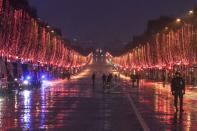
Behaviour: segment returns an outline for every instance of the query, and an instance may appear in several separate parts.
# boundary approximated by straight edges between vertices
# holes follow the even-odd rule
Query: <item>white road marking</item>
[[[128,99],[137,117],[144,131],[150,131],[150,129],[146,123],[137,109],[130,95],[131,94],[127,94]]]

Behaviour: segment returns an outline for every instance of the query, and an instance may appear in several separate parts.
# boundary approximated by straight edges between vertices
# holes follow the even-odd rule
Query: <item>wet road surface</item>
[[[197,98],[197,92],[195,89],[187,90],[185,97],[184,104],[185,112],[176,114],[173,107],[173,99],[168,86],[164,87],[160,83],[142,82],[141,83],[139,88],[131,87],[129,80],[124,78],[113,84],[113,88],[108,92],[103,93],[102,87],[101,76],[103,72],[111,72],[111,67],[104,65],[93,65],[88,67],[81,73],[75,76],[69,81],[55,81],[52,86],[46,87],[42,87],[41,89],[27,90],[14,93],[10,95],[0,97],[0,130],[9,130],[13,131],[18,130],[44,130],[85,131],[140,131],[144,130],[163,131],[177,131],[181,130],[186,131],[195,131],[197,128],[197,108],[196,104]],[[91,75],[93,71],[97,72],[97,77],[95,90],[92,88]]]
[[[57,130],[80,131],[120,131],[143,130],[127,98],[124,94],[121,88],[116,88],[110,93],[103,93],[100,78],[97,79],[96,84],[96,89],[94,90],[92,89],[91,78],[92,68],[98,73],[111,71],[109,67],[97,65],[95,65],[85,69],[82,73],[78,75],[73,77],[72,81],[66,81],[56,82],[56,84],[51,87],[47,87],[39,89],[31,90],[27,90],[16,93],[12,95],[6,96],[0,98],[0,126],[1,130]]]
[[[186,90],[186,94],[184,97],[184,105],[183,103],[184,112],[182,113],[180,112],[176,113],[173,104],[173,98],[170,91],[170,86],[168,85],[164,87],[163,87],[162,83],[150,82],[141,81],[140,87],[138,88],[131,87],[131,83],[128,83],[128,79],[126,80],[121,82],[123,87],[125,91],[129,93],[131,98],[132,98],[139,112],[148,126],[150,130],[157,131],[196,131],[197,129],[197,108],[196,104],[197,100],[197,90],[194,88],[190,88]]]

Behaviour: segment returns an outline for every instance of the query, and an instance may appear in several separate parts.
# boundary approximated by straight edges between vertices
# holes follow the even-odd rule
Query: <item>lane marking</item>
[[[130,94],[127,94],[128,99],[137,117],[144,131],[150,131],[150,129],[142,117],[142,116],[137,109],[134,103],[134,102],[131,97]]]

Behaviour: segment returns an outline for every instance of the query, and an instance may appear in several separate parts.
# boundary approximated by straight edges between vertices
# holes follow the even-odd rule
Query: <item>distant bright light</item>
[[[30,95],[30,91],[26,90],[24,91],[23,92],[24,98],[27,99],[28,99]]]
[[[15,77],[14,81],[18,81],[17,77],[16,79]]]
[[[42,86],[45,87],[52,86],[52,83],[50,81],[44,80],[42,82]]]
[[[177,23],[180,23],[181,21],[180,17],[179,19],[178,17],[176,20]]]
[[[166,30],[168,30],[170,28],[166,26],[165,29]]]
[[[26,78],[29,80],[32,78],[29,76]]]
[[[72,77],[74,79],[78,79],[88,76],[89,72],[90,74],[90,69],[85,69],[85,70],[77,75]]]
[[[47,81],[43,80],[43,82],[42,80],[43,84],[47,83]]]
[[[170,70],[173,68],[170,66],[167,68]]]
[[[134,70],[133,74],[135,75],[136,74],[136,70]]]
[[[189,12],[190,15],[194,14],[194,12],[195,11],[191,10]]]
[[[29,81],[28,80],[24,80],[23,83],[23,84],[28,85],[29,83]]]
[[[42,79],[46,78],[45,77],[45,75],[42,75]]]

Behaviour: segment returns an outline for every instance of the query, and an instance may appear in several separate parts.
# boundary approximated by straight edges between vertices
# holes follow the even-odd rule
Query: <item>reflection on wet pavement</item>
[[[150,129],[154,131],[161,130],[177,131],[181,130],[188,131],[195,131],[197,128],[197,107],[196,103],[197,91],[196,89],[187,89],[184,101],[184,113],[175,113],[173,106],[173,98],[170,92],[170,88],[167,84],[164,88],[161,83],[142,81],[139,88],[130,87],[130,83],[128,78],[121,75],[122,80],[118,82],[114,82],[114,88],[108,93],[103,93],[101,78],[102,73],[97,74],[96,88],[94,91],[91,86],[91,73],[97,69],[97,72],[110,72],[111,69],[99,65],[98,68],[94,66],[94,70],[89,67],[79,74],[73,77],[71,81],[63,80],[58,80],[50,82],[49,86],[46,86],[39,89],[21,91],[5,96],[0,96],[0,130],[56,130],[56,129],[72,131],[130,131],[132,130],[139,131],[143,130],[142,126],[139,121],[131,105],[127,93],[131,97],[138,111]]]
[[[74,76],[71,81],[61,80],[53,81],[50,87],[43,87],[39,89],[30,90],[26,90],[14,93],[0,98],[0,129],[3,130],[54,130],[61,129],[59,130],[78,131],[123,131],[138,130],[142,130],[142,129],[133,111],[130,107],[129,102],[120,89],[115,89],[117,93],[102,93],[101,82],[99,82],[99,77],[96,86],[96,90],[93,90],[91,86],[91,70],[86,70],[77,76]],[[106,72],[106,67],[102,70]]]
[[[163,87],[162,83],[148,82],[143,81],[141,82],[141,86],[138,88],[134,88],[130,87],[130,84],[129,85],[127,80],[122,84],[126,87],[129,87],[124,89],[131,93],[131,95],[135,102],[139,110],[146,122],[149,126],[151,130],[170,130],[175,131],[177,130],[192,131],[197,129],[197,118],[196,111],[197,113],[196,102],[196,97],[197,90],[195,89],[187,89],[186,94],[184,97],[184,112],[182,113],[178,112],[178,113],[175,112],[173,104],[173,98],[171,94],[169,85],[164,87]]]

